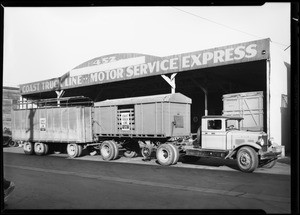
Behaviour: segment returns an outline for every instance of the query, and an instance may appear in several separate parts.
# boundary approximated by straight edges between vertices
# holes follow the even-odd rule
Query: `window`
[[[222,127],[222,120],[208,120],[208,129],[216,130],[220,130]]]

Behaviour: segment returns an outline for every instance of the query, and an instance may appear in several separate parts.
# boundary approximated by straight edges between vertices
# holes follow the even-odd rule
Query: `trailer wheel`
[[[116,159],[119,153],[119,151],[117,145],[114,141],[104,141],[101,145],[100,150],[100,154],[101,152],[102,159],[107,161]]]
[[[49,152],[49,144],[44,143],[45,151],[44,149],[44,153],[46,156]]]
[[[43,143],[37,142],[34,144],[34,150],[35,154],[40,156],[41,155],[45,154],[45,145]]]
[[[24,142],[24,144],[23,149],[25,154],[30,155],[34,154],[34,144],[31,142]]]
[[[70,143],[72,144],[68,144],[67,147],[67,152],[70,158],[74,158],[77,157],[78,153],[78,145],[74,143]]]
[[[174,154],[174,159],[172,165],[176,164],[178,162],[179,158],[179,151],[177,147],[172,144],[168,144],[173,148]]]
[[[82,145],[78,144],[76,144],[77,146],[77,153],[76,157],[80,157],[82,155],[83,149]]]
[[[169,145],[171,144],[163,144],[157,149],[156,153],[156,157],[158,161],[160,164],[165,166],[172,165],[174,161],[175,155],[175,150]]]
[[[258,156],[254,149],[250,147],[247,146],[240,148],[237,154],[237,160],[238,166],[241,171],[250,173],[254,171],[258,166]]]
[[[128,158],[133,158],[137,156],[137,152],[128,150],[127,149],[124,153],[124,156]]]
[[[10,138],[9,137],[8,143],[9,147],[14,147],[18,144]]]

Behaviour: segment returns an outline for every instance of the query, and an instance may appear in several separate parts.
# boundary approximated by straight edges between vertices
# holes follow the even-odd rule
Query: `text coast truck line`
[[[196,161],[202,157],[215,157],[225,159],[235,159],[240,170],[244,172],[252,172],[258,167],[265,166],[272,167],[281,153],[281,147],[272,141],[265,132],[249,131],[241,130],[240,124],[243,118],[226,116],[203,116],[201,126],[198,130],[196,139],[191,134],[190,126],[191,114],[191,99],[180,93],[169,94],[109,100],[94,103],[87,105],[71,103],[72,98],[65,98],[60,101],[60,105],[50,105],[49,100],[35,101],[35,108],[13,110],[12,131],[12,137],[14,141],[23,141],[25,154],[45,155],[51,150],[62,150],[65,146],[69,157],[73,158],[81,156],[84,149],[94,148],[99,149],[103,159],[108,161],[116,159],[119,155],[119,151],[124,150],[124,156],[131,158],[136,156],[140,151],[144,158],[150,158],[154,152],[157,160],[161,165],[167,166],[176,164],[180,156],[187,161]]]

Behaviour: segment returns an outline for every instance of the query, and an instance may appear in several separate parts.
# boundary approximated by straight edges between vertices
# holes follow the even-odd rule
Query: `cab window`
[[[208,123],[208,129],[213,130],[221,130],[222,128],[222,120],[209,120],[207,121]]]

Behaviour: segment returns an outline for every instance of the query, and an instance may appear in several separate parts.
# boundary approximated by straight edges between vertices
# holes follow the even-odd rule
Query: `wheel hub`
[[[251,160],[249,154],[245,153],[242,153],[241,157],[240,158],[241,163],[240,161],[240,163],[244,166],[249,166],[251,162]]]

